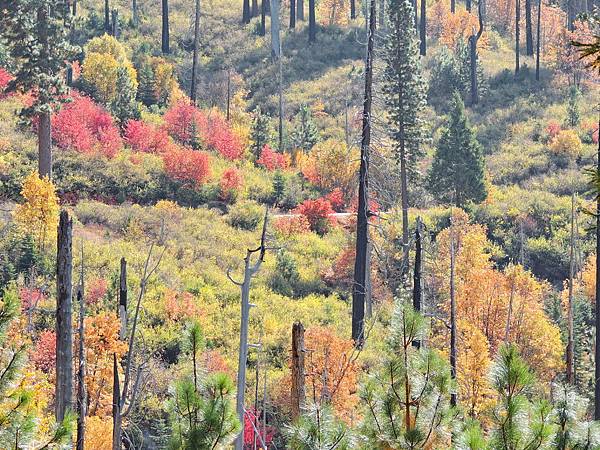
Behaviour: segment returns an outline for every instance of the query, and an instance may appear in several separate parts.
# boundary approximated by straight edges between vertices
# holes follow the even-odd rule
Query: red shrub
[[[310,225],[310,229],[322,235],[326,233],[334,222],[332,215],[335,213],[329,201],[323,198],[320,198],[315,200],[306,200],[295,209],[294,212],[303,216],[307,219]]]
[[[56,332],[49,330],[43,330],[40,334],[30,355],[30,359],[36,368],[44,372],[48,373],[55,367],[56,359]]]
[[[172,149],[163,155],[163,159],[165,166],[165,170],[168,175],[175,180],[194,185],[200,185],[210,176],[209,158],[206,153],[184,148],[173,147]]]
[[[222,175],[219,185],[220,185],[221,197],[222,200],[228,201],[235,197],[235,196],[239,190],[243,185],[243,180],[242,176],[239,171],[232,167],[225,170]]]
[[[97,278],[88,283],[85,294],[85,300],[87,304],[94,305],[99,303],[103,299],[107,292],[108,288],[108,283],[106,279],[102,278]]]
[[[271,426],[263,427],[262,420],[262,411],[256,411],[253,407],[246,410],[244,414],[244,430],[243,434],[244,440],[244,450],[250,450],[255,448],[262,448],[267,447],[271,444],[275,429]],[[255,435],[256,437],[256,447],[254,445]]]
[[[175,321],[186,320],[200,315],[200,310],[196,303],[193,295],[188,292],[179,292],[168,290],[165,294],[165,306],[168,319]]]
[[[199,139],[206,134],[207,127],[207,120],[203,113],[188,102],[181,100],[174,105],[164,114],[165,126],[168,134],[178,141],[186,145],[192,145],[195,140]]]
[[[597,122],[593,121],[586,121],[581,124],[581,127],[585,134],[587,134],[593,143],[596,144],[598,143],[599,131],[599,127]]]
[[[561,126],[559,122],[555,120],[550,120],[546,128],[546,132],[550,139],[554,138],[558,135],[561,130]]]
[[[57,145],[62,148],[71,148],[82,153],[99,153],[110,158],[115,156],[122,146],[122,142],[118,130],[110,114],[86,97],[74,93],[72,102],[67,104],[53,117],[52,128],[52,136]]]
[[[333,209],[337,212],[341,212],[345,205],[345,201],[343,192],[340,188],[336,188],[324,197],[330,202]]]
[[[288,161],[284,154],[276,152],[267,145],[265,145],[262,150],[260,157],[257,161],[257,164],[261,165],[267,169],[268,171],[272,171],[278,169],[285,169],[288,165]]]
[[[138,120],[130,120],[127,124],[124,135],[124,138],[127,144],[134,150],[149,153],[160,153],[165,151],[169,144],[169,138],[166,130]]]
[[[219,152],[222,156],[230,160],[235,160],[241,158],[244,152],[244,149],[239,139],[232,131],[225,119],[219,115],[214,115],[209,118],[208,123],[208,129],[205,138],[206,143],[212,148]]]
[[[302,215],[298,215],[300,216],[282,217],[278,218],[273,222],[273,226],[276,231],[285,237],[288,237],[293,235],[305,233],[310,231],[311,227],[309,222],[307,218]]]
[[[25,311],[36,308],[38,304],[46,299],[45,295],[43,294],[41,290],[22,287],[19,291],[19,296],[21,301],[21,305],[22,311]]]
[[[13,78],[10,73],[9,73],[5,70],[2,68],[0,68],[0,94],[4,91],[8,84],[12,79]]]

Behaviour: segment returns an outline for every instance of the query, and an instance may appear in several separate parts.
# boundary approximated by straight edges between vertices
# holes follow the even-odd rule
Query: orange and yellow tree
[[[324,25],[346,25],[349,21],[349,0],[321,0],[318,5],[317,10],[317,16],[320,23]]]

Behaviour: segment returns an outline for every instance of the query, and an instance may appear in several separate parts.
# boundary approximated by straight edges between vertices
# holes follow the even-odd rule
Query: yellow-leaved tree
[[[32,172],[25,180],[22,187],[21,194],[25,203],[18,205],[14,212],[14,217],[15,221],[24,232],[32,235],[35,240],[38,250],[43,251],[47,243],[56,235],[59,211],[59,203],[53,183],[46,177],[40,178],[37,172]]]

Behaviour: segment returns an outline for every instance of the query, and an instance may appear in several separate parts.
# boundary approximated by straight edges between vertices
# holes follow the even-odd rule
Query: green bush
[[[233,227],[245,230],[251,231],[256,229],[263,218],[264,212],[262,207],[254,201],[242,201],[232,206],[226,218],[227,222]]]

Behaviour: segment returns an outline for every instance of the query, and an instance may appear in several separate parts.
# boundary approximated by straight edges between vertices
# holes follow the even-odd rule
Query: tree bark
[[[292,330],[292,372],[291,395],[291,413],[293,421],[301,415],[305,405],[306,394],[305,389],[305,358],[304,335],[304,326],[299,322],[294,322]]]
[[[357,19],[356,18],[356,0],[350,0],[350,16],[351,20]]]
[[[455,245],[453,231],[451,229],[450,256],[450,333],[450,358],[451,378],[456,381],[457,373],[457,349],[456,310],[455,287]],[[457,406],[457,396],[456,392],[451,392],[451,406]],[[452,223],[450,227],[454,227]]]
[[[127,314],[128,290],[127,283],[127,260],[123,257],[120,262],[119,296],[119,301],[118,312],[120,323],[120,329],[119,338],[122,340],[126,340],[128,319]]]
[[[243,0],[243,6],[242,23],[246,24],[250,23],[251,16],[250,1],[251,0]]]
[[[574,256],[575,234],[575,229],[574,225],[575,217],[575,195],[572,193],[571,204],[570,240],[569,267],[568,305],[567,320],[568,335],[566,353],[566,364],[567,374],[566,372],[567,383],[574,385],[575,381],[574,376],[574,322],[573,317],[574,313],[573,306],[573,285],[575,266]]]
[[[427,52],[427,38],[426,34],[427,18],[427,9],[426,0],[421,0],[420,7],[420,25],[419,29],[420,33],[420,55],[425,56]]]
[[[540,79],[540,55],[541,43],[540,39],[541,33],[541,20],[542,0],[538,1],[537,21],[537,25],[536,54],[536,80],[539,81]]]
[[[252,0],[251,17],[255,17],[258,16],[259,12],[258,0]]]
[[[299,21],[303,21],[305,20],[304,13],[304,0],[296,0],[297,8],[297,20]]]
[[[111,32],[112,36],[116,39],[118,39],[119,34],[118,21],[118,10],[114,9],[111,11],[112,23]]]
[[[289,25],[290,29],[294,29],[296,25],[296,7],[295,0],[290,0],[290,20]]]
[[[527,56],[534,56],[533,37],[532,11],[532,0],[525,0],[525,9],[526,31],[526,52]]]
[[[119,377],[117,359],[116,354],[113,354],[113,403],[112,407],[113,429],[112,450],[121,450],[121,429],[122,425],[121,412],[121,399]]]
[[[110,19],[110,7],[109,0],[105,0],[104,5],[104,28],[106,33],[110,33],[111,32]]]
[[[52,178],[52,153],[51,130],[51,117],[49,113],[44,112],[39,114],[38,137],[38,169],[40,177],[45,177]]]
[[[515,74],[518,74],[520,69],[520,8],[520,0],[516,0],[515,15]]]
[[[195,106],[197,102],[197,91],[198,63],[200,43],[200,8],[201,4],[200,0],[195,0],[195,11],[194,34],[194,47],[193,52],[192,75],[191,85],[190,92],[190,99]]]
[[[137,27],[139,24],[139,12],[137,2],[137,0],[132,0],[132,22],[134,27]]]
[[[455,0],[451,0],[450,5],[451,13],[454,14],[456,10],[456,2]]]
[[[80,281],[77,293],[79,307],[79,322],[78,335],[79,339],[78,352],[78,359],[79,365],[78,369],[77,400],[77,410],[78,414],[77,423],[77,431],[76,450],[84,450],[85,444],[85,420],[87,413],[87,394],[85,382],[86,372],[85,343],[85,336],[84,323],[85,313],[84,290],[83,267],[83,247],[82,250],[82,256]]]
[[[415,238],[415,256],[413,282],[413,306],[416,312],[421,312],[422,308],[422,300],[423,296],[422,287],[422,258],[423,254],[422,243],[422,222],[419,216],[416,221]],[[412,342],[416,348],[420,348],[421,344],[420,340],[416,339]]]
[[[361,159],[359,173],[359,182],[355,265],[354,270],[352,296],[352,337],[356,347],[361,347],[364,342],[364,328],[365,300],[367,291],[368,267],[368,259],[369,255],[368,248],[369,194],[369,173],[371,134],[372,93],[373,75],[374,43],[376,24],[376,0],[370,0],[369,27],[365,63],[365,82],[363,106],[361,150]]]
[[[73,354],[72,349],[73,345],[72,328],[72,221],[66,211],[62,211],[60,215],[57,243],[57,296],[56,319],[56,390],[55,403],[56,421],[61,422],[64,418],[67,411],[72,410],[73,404],[72,398],[73,394]]]
[[[168,0],[162,0],[162,50],[162,54],[170,54],[169,18],[169,9]]]
[[[316,19],[315,4],[315,0],[308,0],[309,10],[309,43],[316,43]]]
[[[262,0],[261,5],[261,21],[259,31],[259,35],[261,36],[265,36],[266,32],[266,12],[267,6],[266,6],[269,0]]]
[[[472,1],[470,0],[466,0],[466,10],[469,12],[471,12],[472,8]]]

